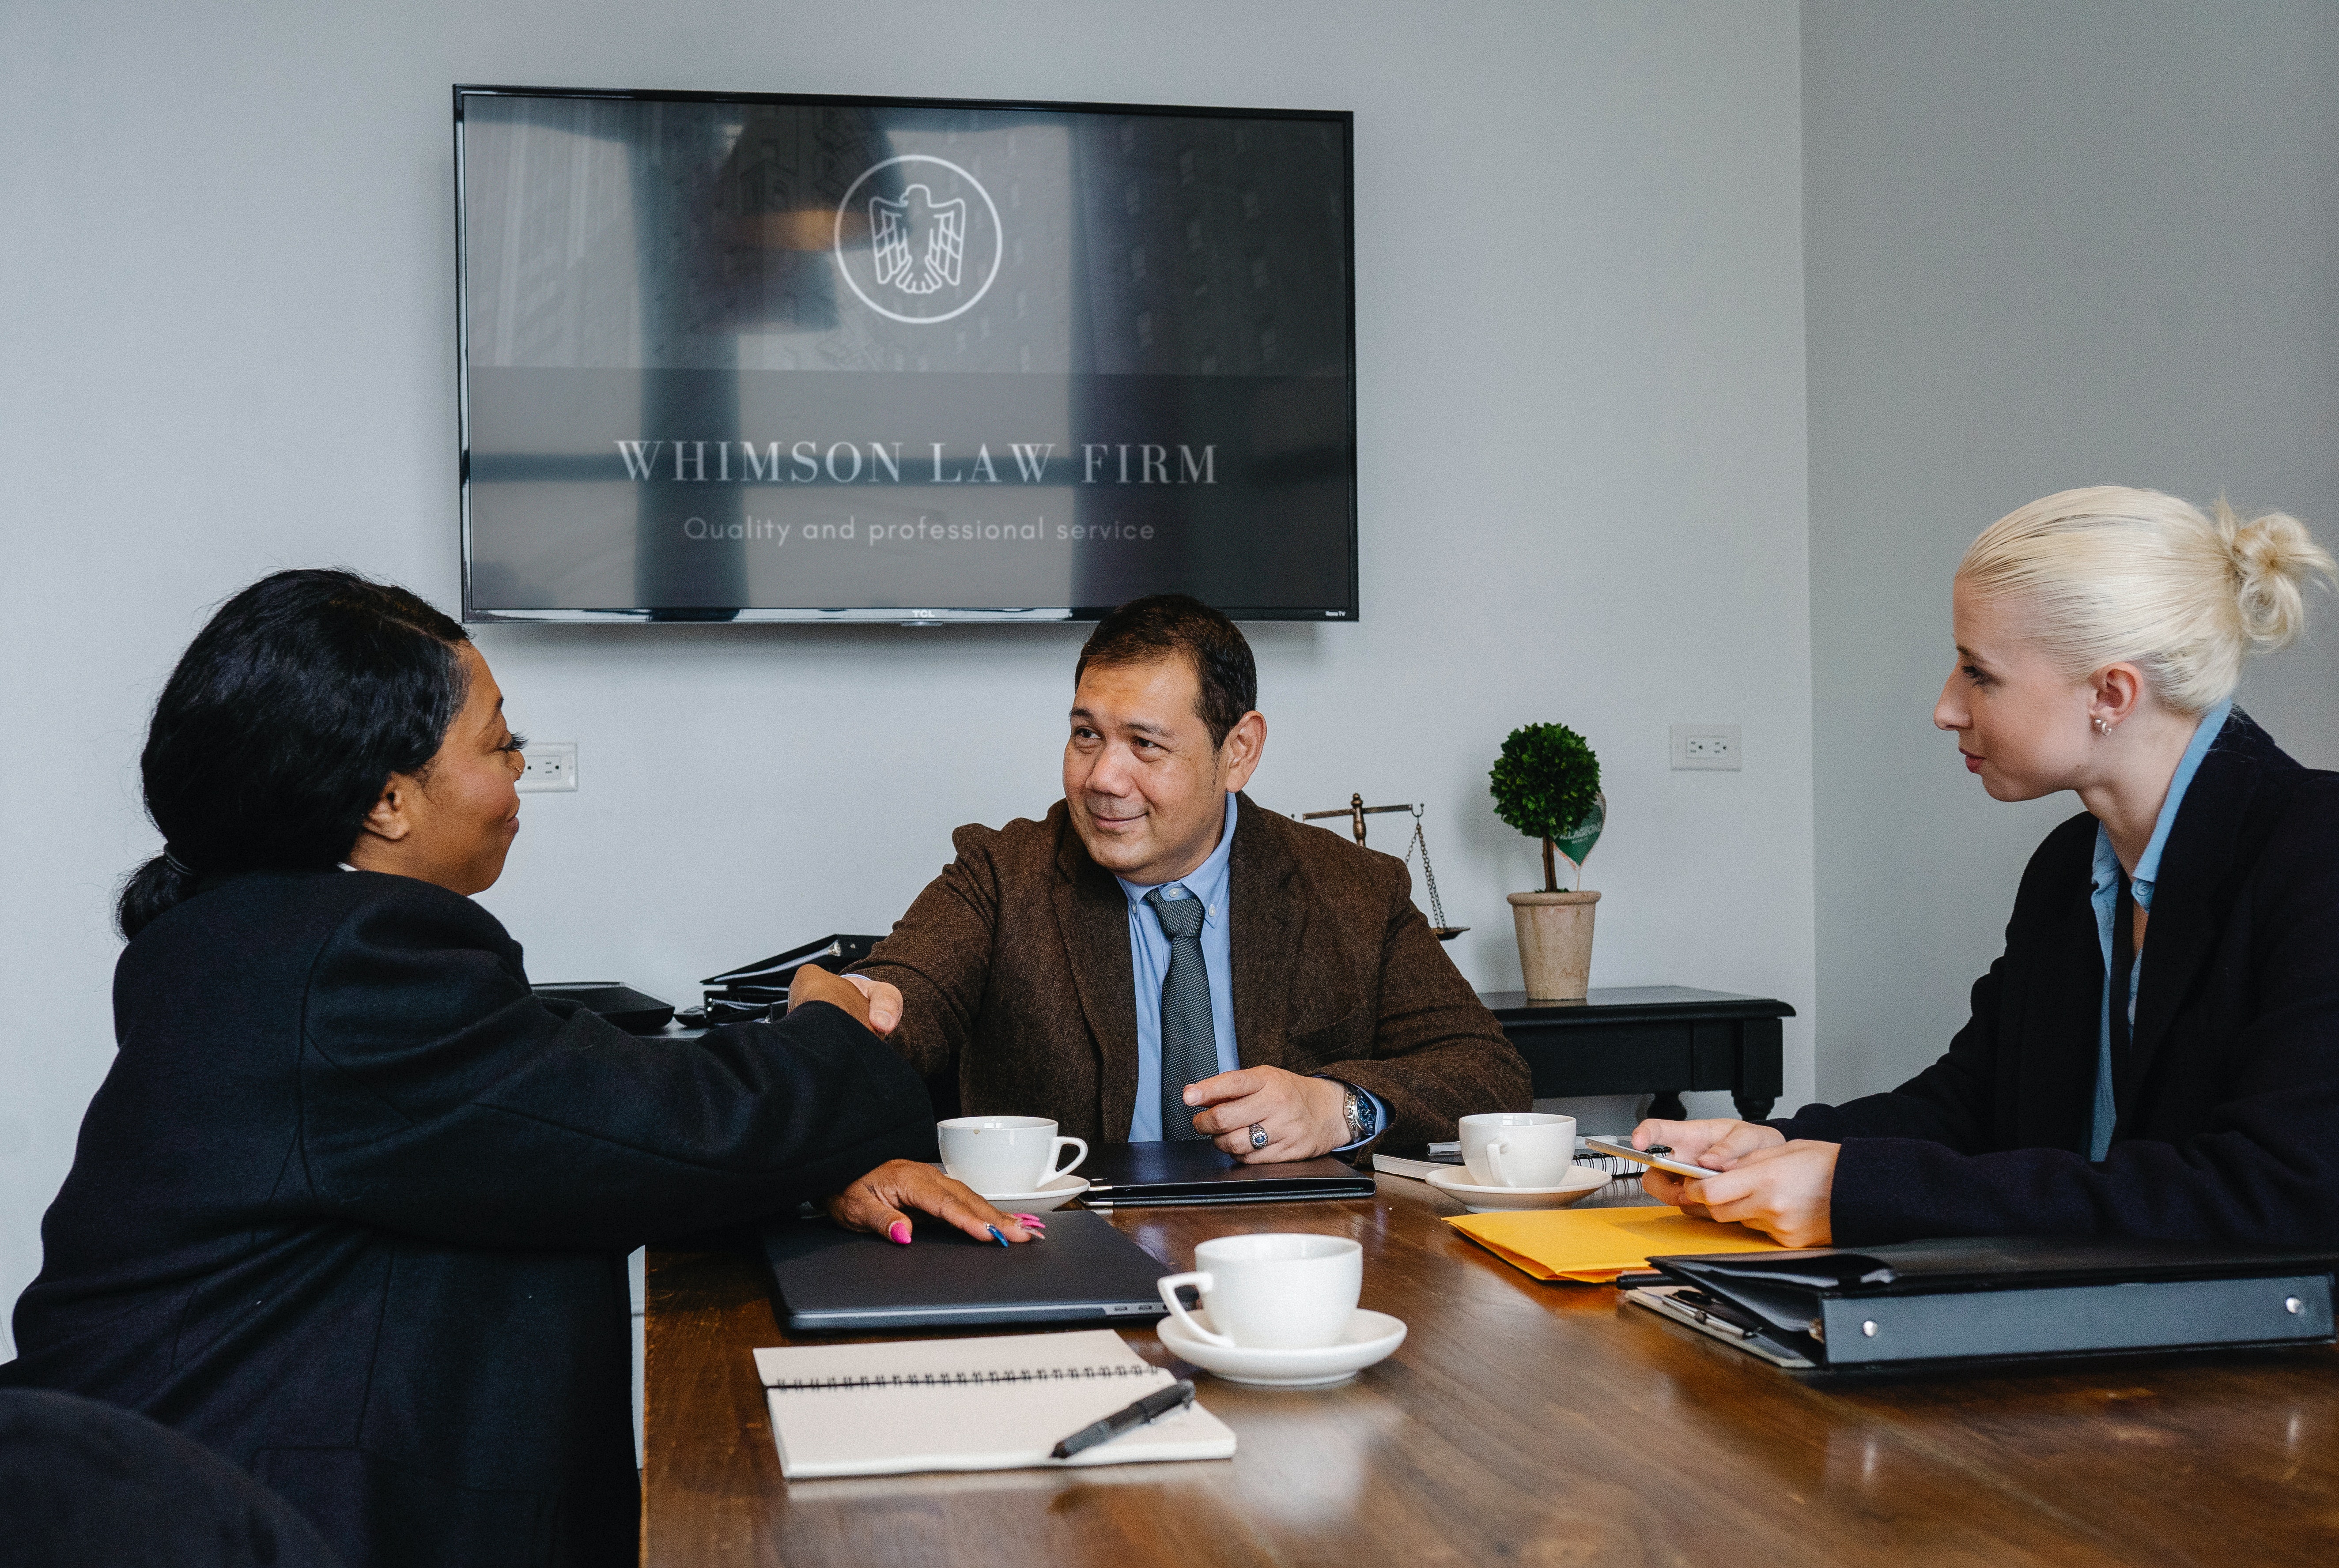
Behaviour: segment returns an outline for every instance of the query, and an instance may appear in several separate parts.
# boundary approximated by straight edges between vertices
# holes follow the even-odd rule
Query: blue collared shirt
[[[2096,914],[2106,979],[2099,1023],[2099,1053],[2091,1122],[2088,1159],[2098,1162],[2107,1157],[2117,1119],[2110,1032],[2114,932],[2120,865],[2106,828],[2099,823],[2093,864],[2091,902]],[[2160,857],[2190,783],[2233,708],[2231,699],[2205,713],[2174,774],[2153,833],[2129,879],[2135,905],[2150,913]],[[2140,950],[2132,961],[2125,1005],[2132,1031],[2143,962]]]
[[[1161,1042],[1160,1012],[1162,987],[1170,959],[1170,943],[1153,911],[1143,901],[1154,888],[1117,878],[1127,898],[1135,994],[1139,1065],[1136,1101],[1129,1136],[1131,1141],[1157,1141],[1162,1138],[1160,1106]],[[1227,794],[1220,841],[1208,859],[1192,874],[1163,887],[1163,899],[1194,896],[1204,903],[1204,918],[1199,938],[1208,977],[1219,1071],[1232,1071],[1240,1066],[1231,990],[1231,944],[1229,865],[1238,817],[1237,795]],[[1387,1125],[1387,1108],[1374,1096],[1382,1128]]]

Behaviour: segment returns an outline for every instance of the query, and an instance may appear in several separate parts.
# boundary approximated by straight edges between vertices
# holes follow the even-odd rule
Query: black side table
[[[1781,1018],[1795,1016],[1793,1008],[1778,1000],[1667,986],[1593,989],[1582,1001],[1532,1001],[1521,991],[1478,993],[1530,1067],[1537,1098],[1653,1092],[1649,1115],[1664,1119],[1684,1119],[1683,1090],[1729,1090],[1741,1117],[1755,1121],[1768,1115],[1782,1090]]]

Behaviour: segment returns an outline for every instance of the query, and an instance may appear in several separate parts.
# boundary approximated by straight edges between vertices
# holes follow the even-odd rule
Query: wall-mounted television
[[[1146,592],[1186,591],[1242,619],[1357,618],[1351,115],[1338,112],[458,86],[455,90],[464,610],[467,620],[900,621],[1086,619]]]

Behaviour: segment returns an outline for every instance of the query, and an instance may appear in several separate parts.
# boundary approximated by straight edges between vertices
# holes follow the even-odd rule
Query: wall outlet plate
[[[522,753],[525,768],[515,787],[521,793],[572,792],[577,789],[577,746],[576,743],[543,743],[528,745]]]
[[[1671,727],[1671,768],[1676,771],[1692,770],[1742,771],[1741,728],[1737,725],[1673,724]]]

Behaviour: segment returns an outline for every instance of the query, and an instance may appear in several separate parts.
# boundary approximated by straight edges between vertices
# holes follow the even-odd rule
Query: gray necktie
[[[1198,898],[1165,899],[1158,887],[1144,897],[1170,942],[1170,958],[1160,998],[1160,1119],[1162,1138],[1169,1140],[1198,1140],[1204,1137],[1191,1126],[1197,1109],[1184,1104],[1181,1093],[1188,1085],[1215,1075],[1219,1070],[1209,980],[1199,937],[1205,908]]]

